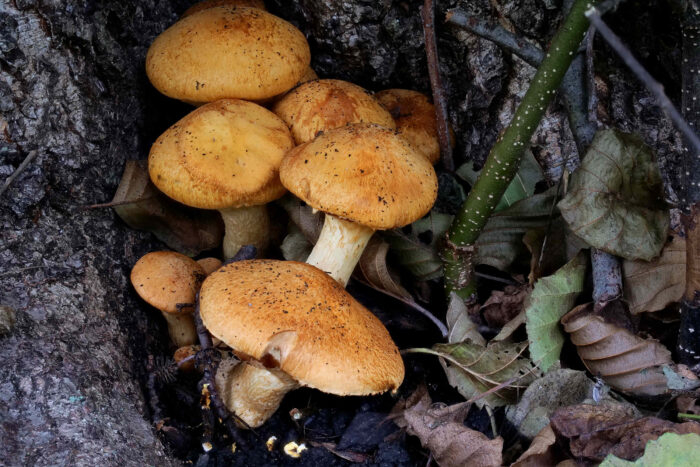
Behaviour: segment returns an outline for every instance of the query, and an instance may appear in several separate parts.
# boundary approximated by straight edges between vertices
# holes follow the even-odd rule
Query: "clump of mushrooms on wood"
[[[136,263],[132,272],[132,285],[144,300],[164,313],[179,360],[190,361],[198,350],[192,314],[198,292],[201,320],[215,339],[230,347],[238,359],[223,362],[215,381],[227,408],[250,427],[262,425],[277,409],[285,393],[297,387],[307,386],[338,395],[369,395],[397,389],[405,376],[401,356],[383,324],[343,289],[373,232],[407,225],[428,213],[437,196],[437,178],[432,166],[439,156],[433,106],[420,92],[390,89],[377,96],[355,84],[333,79],[319,79],[310,67],[310,51],[305,36],[293,25],[265,11],[261,1],[208,0],[194,6],[154,41],[147,54],[146,71],[151,83],[164,95],[199,106],[158,137],[149,153],[148,168],[153,184],[168,196],[190,207],[220,210],[225,226],[223,259],[232,258],[243,245],[255,245],[259,257],[265,257],[271,223],[266,206],[289,191],[326,216],[321,235],[306,263],[260,259],[224,264],[217,257],[194,260],[174,252],[150,252]]]

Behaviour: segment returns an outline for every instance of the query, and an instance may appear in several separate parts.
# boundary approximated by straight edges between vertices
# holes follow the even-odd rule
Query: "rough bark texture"
[[[4,181],[33,149],[39,153],[0,199],[0,384],[0,465],[167,465],[179,462],[167,455],[151,427],[143,393],[143,368],[147,352],[166,354],[165,325],[133,295],[127,276],[132,265],[144,253],[162,247],[150,235],[129,230],[108,210],[80,210],[81,205],[108,201],[116,189],[126,158],[144,158],[153,139],[189,108],[161,97],[148,85],[143,68],[145,52],[152,39],[193,2],[185,0],[0,0],[0,178]],[[445,9],[456,7],[503,22],[543,46],[560,16],[560,2],[555,0],[469,1],[437,1],[436,22],[443,80],[448,89],[451,121],[457,137],[456,165],[472,159],[480,163],[510,118],[534,70],[487,41],[442,25]],[[346,78],[375,90],[389,86],[429,90],[418,1],[318,0],[268,2],[271,10],[298,24],[311,40],[314,67],[322,77]],[[639,132],[656,150],[669,180],[676,182],[681,140],[646,92],[601,45],[597,44],[600,76],[612,78],[602,86],[601,112],[625,130]],[[654,23],[665,17],[646,3],[631,13],[617,13],[618,18],[635,17],[630,26],[614,25],[653,67],[670,90],[677,81],[679,37],[671,28]],[[563,157],[576,150],[561,106],[553,105],[533,140],[535,154],[548,165],[550,180],[559,176]],[[654,37],[661,33],[670,52],[660,53]]]

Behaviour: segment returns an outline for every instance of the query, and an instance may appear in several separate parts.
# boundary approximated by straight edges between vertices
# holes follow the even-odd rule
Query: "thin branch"
[[[20,164],[6,180],[2,187],[0,189],[0,197],[4,193],[18,176],[23,172],[36,156],[39,153],[35,150],[29,152],[25,158]]]
[[[449,119],[445,92],[440,75],[436,35],[434,27],[434,4],[433,0],[425,0],[421,13],[423,27],[428,68],[436,114],[437,129],[442,158],[443,167],[450,172],[454,171],[454,164],[448,124]]]
[[[700,154],[700,140],[667,96],[662,85],[653,78],[641,64],[634,57],[626,46],[622,43],[620,39],[607,25],[600,16],[600,12],[593,6],[585,12],[586,16],[596,28],[601,35],[615,51],[625,63],[645,85],[655,97],[659,106],[664,110],[691,145],[695,154]]]

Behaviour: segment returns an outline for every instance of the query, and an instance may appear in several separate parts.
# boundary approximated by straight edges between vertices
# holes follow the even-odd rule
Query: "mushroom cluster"
[[[192,314],[197,296],[201,319],[208,332],[237,356],[222,364],[215,383],[228,409],[250,427],[260,426],[277,408],[286,392],[303,385],[338,395],[369,395],[397,389],[403,380],[404,367],[397,348],[383,324],[344,289],[373,231],[402,227],[427,214],[437,197],[437,178],[432,165],[439,155],[433,107],[425,96],[414,91],[389,90],[376,95],[352,83],[333,79],[319,79],[310,67],[310,49],[304,35],[291,24],[265,11],[260,0],[207,0],[190,8],[181,19],[156,38],[147,53],[146,72],[152,84],[164,95],[199,106],[168,129],[153,144],[147,164],[154,185],[171,198],[192,207],[220,211],[226,231],[222,247],[223,258],[232,258],[243,245],[255,245],[259,258],[266,257],[271,227],[266,206],[288,191],[318,211],[326,213],[321,236],[306,263],[263,259],[224,263],[216,258],[193,260],[177,253],[151,252],[135,263],[131,281],[140,296],[165,314],[179,361],[190,361],[198,349]]]

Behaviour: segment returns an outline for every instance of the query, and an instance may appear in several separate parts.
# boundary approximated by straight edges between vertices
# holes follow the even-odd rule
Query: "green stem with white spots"
[[[522,154],[529,145],[531,138],[572,61],[588,27],[585,11],[596,3],[591,0],[575,0],[570,12],[554,38],[510,124],[493,147],[478,178],[450,229],[447,244],[442,253],[445,269],[445,284],[447,295],[454,291],[461,297],[466,299],[475,293],[476,287],[472,269],[473,247],[488,219],[517,171]]]

